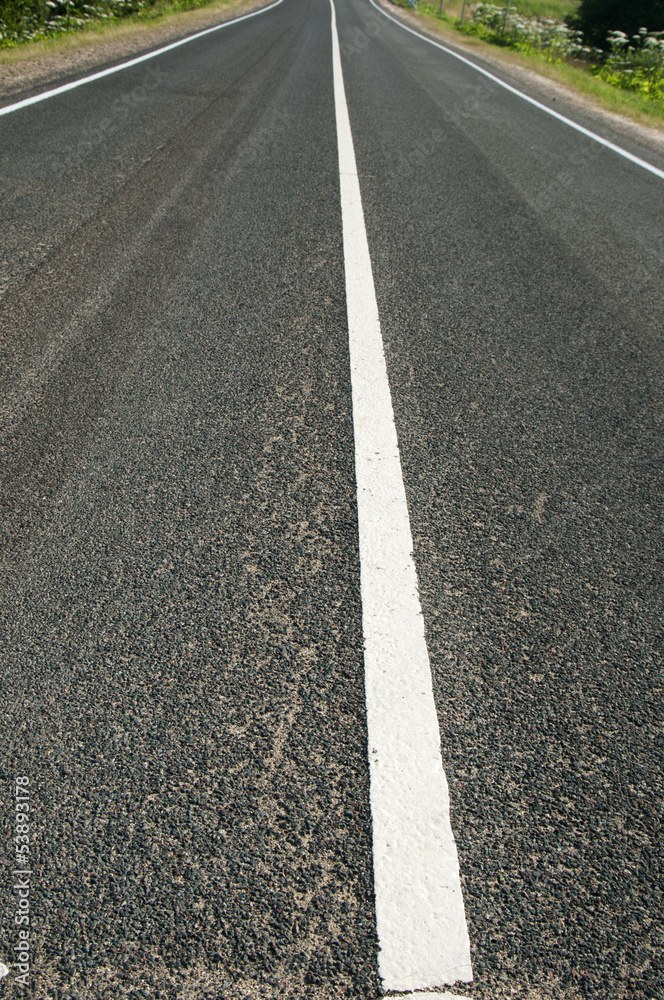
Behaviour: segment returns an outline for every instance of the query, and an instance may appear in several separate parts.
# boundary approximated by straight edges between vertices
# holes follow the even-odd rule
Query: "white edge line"
[[[369,1],[380,13],[403,29],[418,38],[436,47],[472,68],[487,78],[530,104],[569,126],[577,131],[660,178],[664,180],[664,171],[631,153],[552,109],[507,83],[462,55],[405,25],[400,21],[386,12],[375,0]]]
[[[0,116],[5,115],[63,93],[144,62],[211,33],[230,26],[263,13],[279,5],[284,0],[276,0],[269,5],[245,15],[225,21],[219,24],[154,50],[128,61],[74,81],[0,108]]]

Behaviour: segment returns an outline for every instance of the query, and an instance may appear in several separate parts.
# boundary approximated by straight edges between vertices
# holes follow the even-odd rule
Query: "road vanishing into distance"
[[[0,106],[1,805],[0,997],[42,1000],[241,1000],[371,998],[423,990],[487,1000],[663,1000],[663,744],[664,154],[581,107],[489,69],[493,77],[403,28],[368,0],[328,0],[283,0],[268,9],[99,78],[30,103],[27,91]]]

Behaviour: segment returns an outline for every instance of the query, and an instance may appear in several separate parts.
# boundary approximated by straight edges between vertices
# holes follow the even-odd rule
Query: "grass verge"
[[[510,0],[510,5],[517,8],[519,14],[528,17],[550,18],[562,21],[577,10],[579,3],[575,0]]]
[[[196,30],[197,15],[208,15],[212,17],[215,13],[249,6],[248,0],[157,0],[153,5],[127,17],[102,20],[91,19],[82,27],[30,40],[21,41],[0,49],[0,66],[23,62],[39,61],[42,57],[53,54],[72,52],[111,40],[137,38],[155,28],[172,28],[181,24],[185,33],[190,22],[191,30]]]

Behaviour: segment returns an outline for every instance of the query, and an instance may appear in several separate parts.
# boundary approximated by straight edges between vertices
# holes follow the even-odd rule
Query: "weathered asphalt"
[[[653,997],[664,996],[658,916],[661,912],[662,720],[662,288],[664,189],[660,179],[648,175],[390,25],[347,61],[346,79],[402,454],[455,824],[478,995]],[[349,30],[354,18],[345,5],[340,23]]]
[[[34,797],[31,907],[35,944],[28,996],[55,1000],[139,997],[378,997],[373,906],[350,394],[328,0],[286,0],[278,8],[146,63],[0,119],[0,319],[3,695],[0,767],[7,804],[0,822],[10,845],[14,775],[29,774]],[[338,0],[343,65],[412,523],[476,979],[459,991],[485,998],[656,1000],[664,996],[662,961],[662,342],[663,182],[574,132],[386,21],[366,0]],[[10,846],[4,862],[0,961],[15,943]],[[9,997],[27,994],[7,978],[0,986]],[[629,147],[661,168],[653,151]]]

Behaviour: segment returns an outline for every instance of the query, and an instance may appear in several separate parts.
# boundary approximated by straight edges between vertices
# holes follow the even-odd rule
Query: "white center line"
[[[470,1000],[472,999],[448,992],[418,992],[403,994],[391,994],[389,1000]]]
[[[462,897],[457,853],[450,822],[448,789],[441,758],[439,731],[412,550],[413,546],[365,226],[341,65],[334,0],[331,0],[334,89],[338,141],[357,482],[362,601],[376,911],[379,946],[379,972],[385,989],[407,991],[472,981],[469,942]]]

